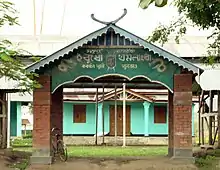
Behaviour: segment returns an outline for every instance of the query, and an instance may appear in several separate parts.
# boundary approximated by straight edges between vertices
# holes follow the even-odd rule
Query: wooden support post
[[[201,140],[203,146],[205,142],[204,126],[204,119],[205,118],[201,117],[201,135],[202,139]],[[205,114],[204,113],[205,107],[205,101],[204,103],[203,99],[202,97],[201,108],[201,115]]]
[[[99,144],[98,143],[97,132],[98,134],[98,87],[96,90],[96,107],[95,111],[96,117],[96,125],[95,138],[95,145]]]
[[[199,141],[198,145],[201,145],[201,106],[200,108],[201,102],[201,97],[199,94],[199,105],[198,118],[198,133]]]
[[[218,128],[217,126],[218,130],[218,148],[220,148],[220,91],[218,91],[218,118],[217,116],[218,120]]]
[[[218,131],[218,126],[215,130],[214,135],[214,137],[212,145],[214,145],[217,137]]]
[[[10,129],[11,115],[10,117],[11,110],[10,106],[11,108],[11,95],[9,92],[7,95],[7,125],[8,123],[7,130],[7,148],[10,148],[10,138],[11,136]]]
[[[5,148],[6,148],[7,134],[7,120],[6,116],[7,114],[6,99],[6,94],[4,91],[2,94],[2,100],[4,101],[2,105],[2,116],[3,114],[2,121],[2,146],[0,147]]]
[[[213,117],[210,116],[209,119],[209,145],[212,145],[213,141],[212,130],[212,125]],[[212,91],[210,89],[210,96],[209,94],[210,98],[209,109],[209,113],[213,112],[212,111],[213,101]]]
[[[103,86],[103,91],[102,96],[103,100],[102,111],[102,134],[103,132],[102,137],[102,144],[105,144],[105,125],[104,121],[105,123],[104,114],[104,83]]]
[[[115,84],[115,98],[114,96],[115,100],[115,145],[117,145],[117,87]]]
[[[126,145],[126,85],[127,84],[123,83],[123,147],[127,146]]]

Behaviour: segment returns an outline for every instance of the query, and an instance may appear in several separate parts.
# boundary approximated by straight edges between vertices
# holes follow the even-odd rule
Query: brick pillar
[[[51,128],[56,127],[60,129],[61,134],[62,136],[63,130],[63,89],[64,88],[60,87],[52,94],[52,100],[51,117]]]
[[[174,121],[173,116],[173,92],[172,94],[169,90],[168,93],[168,124],[169,122],[168,127],[168,156],[171,157],[173,156],[173,142],[174,138],[172,137],[174,137],[173,130],[174,126],[173,126],[174,124],[173,119]]]
[[[192,74],[177,74],[179,75],[174,75],[174,87],[173,108],[173,113],[174,111],[173,118],[173,158],[192,158]]]
[[[36,163],[41,164],[49,164],[52,162],[51,151],[51,103],[52,105],[51,98],[51,77],[46,75],[41,75],[38,80],[39,82],[42,86],[42,88],[36,89],[34,90],[33,95],[33,118],[34,122],[33,129],[33,146],[34,150],[32,155],[31,158],[31,163],[34,164]]]

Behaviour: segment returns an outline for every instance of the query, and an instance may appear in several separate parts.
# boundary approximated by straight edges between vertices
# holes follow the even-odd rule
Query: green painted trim
[[[61,60],[55,65],[51,66],[48,70],[48,74],[52,75],[52,93],[60,86],[69,82],[73,82],[81,77],[87,77],[93,80],[100,78],[104,76],[118,76],[123,77],[130,80],[137,77],[143,77],[150,81],[159,82],[170,90],[173,91],[173,74],[180,74],[180,68],[176,65],[166,60],[162,57],[152,53],[152,52],[145,49],[139,48],[135,48],[131,49],[127,48],[93,48],[95,49],[80,48],[71,55],[69,59],[64,59],[65,63]],[[87,56],[91,56],[91,61],[87,61]],[[97,52],[94,54],[89,54],[93,51]]]
[[[11,101],[10,107],[11,105],[10,114],[10,135],[13,136],[17,136],[17,102],[15,101]]]
[[[46,65],[55,61],[56,60],[58,60],[61,56],[64,57],[64,54],[67,54],[74,49],[78,49],[80,47],[93,39],[97,39],[96,38],[104,33],[106,33],[109,29],[113,29],[117,35],[118,34],[119,34],[129,40],[142,46],[150,51],[151,51],[159,56],[163,56],[166,59],[173,62],[173,63],[188,69],[192,71],[198,75],[199,69],[201,74],[204,70],[181,58],[151,43],[117,26],[112,24],[109,24],[109,25],[102,28],[93,32],[86,36],[74,42],[60,50],[57,51],[50,55],[43,58],[39,61],[32,64],[26,68],[29,72],[35,72],[39,70],[45,66]]]

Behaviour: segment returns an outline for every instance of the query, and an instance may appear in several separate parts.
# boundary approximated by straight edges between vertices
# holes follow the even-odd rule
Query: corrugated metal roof
[[[22,119],[22,125],[26,125],[31,123],[30,122],[28,119]]]
[[[0,80],[0,89],[3,90],[18,90],[19,88],[18,89],[19,83],[17,81],[10,79],[6,77],[1,77]]]
[[[0,39],[7,39],[14,43],[15,44],[21,49],[25,49],[26,50],[30,53],[34,55],[46,56],[51,54],[64,47],[81,38],[82,37],[74,35],[76,36],[71,35],[67,36],[47,35],[35,35],[37,36],[29,35],[0,35]],[[178,45],[175,41],[175,36],[171,35],[169,40],[168,42],[164,44],[163,48],[168,51],[169,51],[178,56],[185,57],[193,57],[208,56],[207,52],[207,48],[210,42],[211,41],[207,40],[207,36],[197,36],[185,35],[183,38],[182,36]],[[154,44],[160,47],[161,47],[161,43],[156,43]]]
[[[205,90],[209,91],[210,90],[220,90],[220,78],[219,80],[220,73],[220,69],[214,69],[212,70],[205,70],[201,76],[200,77],[200,82],[199,82],[202,89]],[[197,78],[197,83],[198,81],[198,76]]]
[[[27,71],[34,72],[44,66],[64,56],[64,54],[68,54],[69,52],[74,50],[91,40],[96,38],[104,33],[105,33],[111,28],[117,33],[126,38],[137,43],[145,48],[149,49],[149,51],[152,51],[174,63],[178,65],[188,69],[193,72],[198,74],[198,73],[200,69],[200,73],[204,71],[202,69],[183,59],[179,57],[174,55],[167,51],[157,46],[152,44],[133,34],[113,24],[104,27],[96,31],[73,43],[54,53],[48,56],[43,58],[39,61],[35,63],[34,63],[27,67]]]

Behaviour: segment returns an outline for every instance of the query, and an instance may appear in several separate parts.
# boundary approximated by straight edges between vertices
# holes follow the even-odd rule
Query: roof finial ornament
[[[93,20],[106,25],[113,24],[115,24],[124,17],[127,13],[127,9],[125,8],[124,7],[124,11],[122,15],[117,19],[113,21],[107,22],[99,20],[96,18],[95,18],[94,14],[91,14],[91,17]]]

